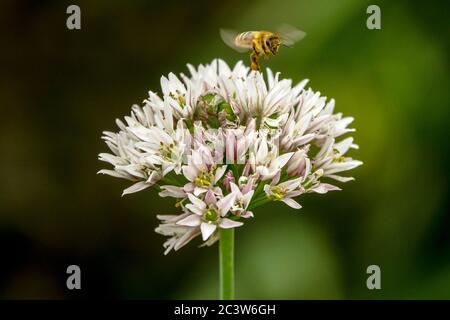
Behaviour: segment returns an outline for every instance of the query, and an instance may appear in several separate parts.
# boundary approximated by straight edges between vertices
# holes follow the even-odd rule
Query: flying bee
[[[250,58],[251,60],[251,69],[260,71],[259,59],[262,55],[266,59],[272,55],[276,55],[280,46],[282,45],[290,47],[296,42],[302,39],[306,34],[302,31],[286,25],[279,28],[279,32],[263,31],[249,31],[240,33],[232,30],[222,29],[219,31],[224,42],[229,46],[239,52],[244,52],[251,50]]]

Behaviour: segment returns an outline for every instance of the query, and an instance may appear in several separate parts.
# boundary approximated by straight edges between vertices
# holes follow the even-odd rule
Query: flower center
[[[214,222],[218,219],[218,215],[217,211],[211,208],[207,210],[203,217],[207,222]]]
[[[159,149],[165,159],[170,158],[173,152],[174,144],[172,143],[168,144],[164,144],[161,140],[160,143],[160,147]]]
[[[176,90],[176,94],[175,94],[171,92],[169,94],[170,97],[176,100],[177,100],[181,107],[184,107],[186,104],[185,95],[183,94],[178,90]]]
[[[213,177],[212,173],[208,172],[201,172],[198,177],[195,178],[194,183],[197,187],[209,187],[212,183]]]
[[[336,162],[341,162],[345,161],[345,157],[340,155],[339,151],[337,149],[333,149],[334,156],[333,157],[333,161]]]
[[[271,194],[269,197],[270,200],[274,200],[275,201],[280,200],[286,195],[287,191],[286,189],[279,186],[275,186],[271,188]]]

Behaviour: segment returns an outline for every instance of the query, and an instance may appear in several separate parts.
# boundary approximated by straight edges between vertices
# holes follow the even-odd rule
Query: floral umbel
[[[303,194],[313,192],[322,194],[339,189],[331,181],[346,182],[353,179],[341,174],[363,163],[346,156],[347,151],[358,148],[351,137],[342,137],[355,130],[347,127],[354,119],[334,112],[334,99],[328,100],[319,93],[305,88],[307,79],[295,85],[288,79],[280,79],[279,73],[275,74],[268,68],[265,77],[260,72],[252,71],[240,61],[231,69],[223,60],[214,60],[211,64],[195,67],[188,65],[190,76],[170,74],[161,78],[162,95],[151,92],[141,107],[134,105],[130,116],[125,117],[125,121],[117,120],[118,132],[104,132],[103,138],[112,153],[101,153],[98,158],[112,165],[112,169],[105,169],[98,172],[132,181],[131,186],[124,190],[123,195],[140,191],[152,186],[158,188],[160,197],[174,197],[175,207],[173,215],[158,215],[161,222],[155,231],[169,238],[164,244],[166,254],[172,250],[177,250],[199,235],[205,245],[210,245],[219,239],[219,230],[240,227],[249,219],[256,217],[255,208],[269,202],[279,201],[295,209],[300,209],[299,200]]]

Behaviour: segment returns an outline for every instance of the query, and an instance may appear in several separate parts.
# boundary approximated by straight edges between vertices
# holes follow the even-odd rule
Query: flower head
[[[298,198],[305,193],[323,193],[341,189],[323,180],[349,181],[353,178],[340,175],[363,163],[346,155],[350,149],[358,149],[352,137],[341,137],[355,130],[347,127],[354,119],[334,112],[335,103],[310,88],[305,89],[307,79],[295,85],[288,79],[280,79],[280,74],[267,69],[265,78],[261,72],[252,71],[241,62],[230,68],[223,60],[214,60],[211,64],[195,67],[188,65],[190,76],[170,74],[161,78],[161,95],[151,92],[142,107],[133,105],[131,114],[122,121],[117,119],[118,132],[104,132],[103,138],[112,153],[100,153],[99,159],[112,165],[112,169],[105,169],[98,172],[133,181],[132,185],[123,191],[125,195],[153,186],[159,188],[161,197],[174,197],[180,214],[157,216],[162,222],[155,231],[170,238],[163,244],[167,251],[177,250],[199,235],[207,246],[218,240],[218,229],[239,227],[243,224],[242,219],[253,217],[255,208],[270,201],[281,201],[293,208],[301,209]]]

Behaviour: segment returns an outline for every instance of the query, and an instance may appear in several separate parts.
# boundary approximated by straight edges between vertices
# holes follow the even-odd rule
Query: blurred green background
[[[154,233],[157,223],[156,214],[176,213],[172,201],[159,198],[152,189],[121,198],[121,192],[129,183],[95,173],[106,166],[97,160],[97,154],[108,150],[100,138],[102,130],[116,130],[114,119],[129,114],[131,105],[142,101],[150,90],[159,91],[159,77],[170,72],[186,72],[185,63],[200,64],[220,56],[230,64],[249,57],[234,52],[223,44],[218,33],[220,26],[241,30],[270,29],[285,22],[306,31],[308,36],[291,49],[282,48],[279,55],[262,63],[296,82],[309,77],[311,88],[337,100],[336,110],[355,117],[355,139],[361,148],[351,154],[365,163],[351,173],[357,180],[343,185],[343,191],[324,195],[307,195],[300,199],[304,209],[296,211],[281,204],[270,205],[256,212],[256,218],[236,231],[237,298],[272,299],[335,299],[450,298],[449,131],[449,46],[448,1],[379,1],[375,2],[350,0],[329,1],[269,0],[236,1],[43,1],[5,0],[0,5],[1,48],[0,53],[0,144],[1,148],[0,173],[0,298],[218,298],[218,246],[197,249],[198,240],[177,252],[163,257],[163,237]],[[74,292],[66,289],[66,266],[78,264],[82,271],[82,290]],[[78,3],[82,13],[82,30],[69,32],[66,27],[66,7]],[[366,287],[366,267],[373,264],[380,265],[382,290],[369,291]],[[382,30],[368,30],[366,8],[370,3],[381,6]]]

